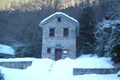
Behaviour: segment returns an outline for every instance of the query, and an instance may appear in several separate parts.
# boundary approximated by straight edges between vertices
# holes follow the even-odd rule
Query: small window
[[[58,22],[62,21],[61,20],[61,18],[58,18]]]
[[[47,48],[47,53],[51,53],[51,48]]]
[[[55,30],[54,29],[50,29],[50,36],[54,36],[54,32]]]
[[[64,28],[64,33],[63,33],[65,37],[68,36],[68,28]]]

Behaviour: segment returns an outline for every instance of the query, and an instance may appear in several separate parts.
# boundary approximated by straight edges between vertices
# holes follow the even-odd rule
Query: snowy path
[[[73,60],[67,58],[66,60],[62,60],[62,59],[58,61],[53,63],[50,70],[50,75],[57,75],[61,76],[65,75],[68,76],[72,76],[73,74],[72,75],[73,67]],[[70,62],[69,63],[69,61],[70,61]]]
[[[54,70],[53,69],[54,64],[55,66],[55,61],[53,61],[51,65],[50,65],[48,70],[47,75],[51,75],[52,74]]]

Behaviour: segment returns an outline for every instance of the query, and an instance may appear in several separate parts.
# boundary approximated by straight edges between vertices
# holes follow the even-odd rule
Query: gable
[[[68,21],[73,24],[76,28],[76,32],[78,37],[79,35],[79,22],[75,19],[71,17],[64,13],[60,12],[57,12],[53,14],[41,21],[39,25],[41,28],[44,28],[44,24],[45,25],[49,23],[51,23],[51,21],[57,18],[59,22],[60,21],[63,19],[64,19]]]

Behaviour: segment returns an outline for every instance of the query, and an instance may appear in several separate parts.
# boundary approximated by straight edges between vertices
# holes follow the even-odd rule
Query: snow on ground
[[[108,58],[104,57],[98,58],[98,56],[97,55],[93,55],[93,57],[90,53],[89,55],[83,55],[75,60],[74,63],[74,68],[113,68],[113,64],[112,66],[113,62],[112,60],[111,62],[111,58]],[[78,65],[78,63],[79,63],[79,64]]]
[[[14,51],[15,53],[14,49],[9,46],[1,44],[0,45],[0,53],[1,53],[7,54],[14,55]]]
[[[64,75],[68,76],[72,76],[73,67],[74,63],[74,60],[67,58],[64,60],[62,59],[57,61],[57,63],[56,61],[54,65],[53,66],[52,70],[53,70],[52,74],[55,75],[64,76]]]
[[[31,66],[26,69],[22,70],[18,69],[13,69],[2,67],[0,67],[0,70],[1,68],[3,74],[5,74],[5,80],[91,80],[89,79],[94,80],[119,80],[120,78],[117,77],[117,74],[101,75],[94,74],[90,74],[75,76],[71,75],[73,74],[72,71],[73,73],[73,68],[113,68],[112,63],[113,65],[113,63],[110,58],[105,58],[107,57],[98,58],[95,54],[94,56],[90,55],[82,55],[82,56],[76,59],[68,59],[70,58],[63,59],[56,61],[54,61],[50,59],[36,59],[34,58],[30,59],[32,58],[28,59],[33,61]],[[29,60],[25,58],[24,58],[24,60]],[[15,60],[19,61],[16,59],[15,59]]]
[[[35,59],[32,64],[32,66],[28,67],[25,71],[26,74],[33,75],[38,75],[36,74],[42,75],[46,75],[48,71],[49,67],[53,62],[53,60],[47,59]]]

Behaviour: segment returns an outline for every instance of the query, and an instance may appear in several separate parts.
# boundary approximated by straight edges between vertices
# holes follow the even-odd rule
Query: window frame
[[[47,53],[51,53],[51,48],[47,48]]]
[[[61,22],[61,18],[58,18],[58,22]]]
[[[50,37],[54,37],[55,35],[55,29],[54,28],[50,28],[49,33],[49,34]]]
[[[63,35],[64,37],[68,37],[69,33],[69,28],[64,28],[63,31]]]

